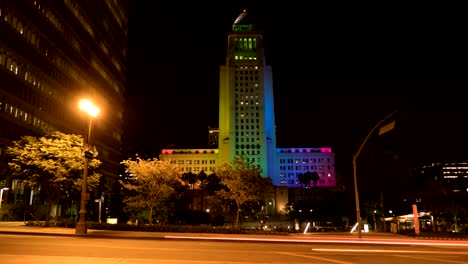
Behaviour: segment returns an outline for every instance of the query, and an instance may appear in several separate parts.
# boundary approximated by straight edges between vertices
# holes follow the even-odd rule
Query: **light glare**
[[[100,111],[100,109],[91,101],[87,99],[81,99],[79,102],[79,107],[81,110],[85,112],[92,117],[95,117],[99,115]]]

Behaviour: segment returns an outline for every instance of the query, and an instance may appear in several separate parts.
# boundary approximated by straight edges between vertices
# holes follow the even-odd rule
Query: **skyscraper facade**
[[[236,156],[241,156],[262,169],[262,176],[271,178],[273,183],[277,187],[304,187],[304,183],[300,182],[298,175],[307,172],[317,172],[320,177],[314,186],[323,187],[336,187],[336,181],[334,163],[334,154],[330,148],[277,148],[276,141],[273,83],[272,67],[266,64],[264,53],[264,48],[262,35],[256,31],[255,26],[250,20],[246,10],[244,10],[233,23],[232,30],[228,36],[227,43],[226,63],[220,66],[219,91],[219,115],[218,148],[211,150],[185,150],[163,149],[160,156],[160,160],[170,160],[182,166],[184,171],[199,171],[206,167],[201,165],[210,161],[215,166],[231,162]],[[276,199],[275,210],[280,210],[279,199]],[[193,152],[197,153],[199,161],[194,160]],[[204,172],[209,173],[214,170],[214,166],[207,166],[211,169]],[[282,192],[283,202],[287,195]]]
[[[120,153],[122,132],[124,95],[127,72],[127,29],[128,19],[126,1],[100,0],[66,0],[60,1],[38,0],[20,0],[16,1],[0,1],[0,151],[1,165],[5,167],[5,149],[14,141],[24,135],[41,136],[48,132],[57,130],[68,133],[87,135],[87,117],[78,109],[78,100],[84,96],[92,100],[101,108],[101,115],[94,122],[92,138],[90,140],[99,152],[99,158],[102,162],[100,170],[106,183],[110,184],[119,172],[121,157]],[[19,185],[15,184],[16,190],[10,189],[9,193],[21,192]]]
[[[275,175],[275,153],[276,143],[274,109],[272,68],[265,63],[262,35],[255,31],[254,25],[250,22],[245,9],[235,21],[232,27],[232,31],[228,37],[228,44],[226,58],[226,64],[220,67],[219,112],[219,140],[218,147],[220,151],[220,163],[227,163],[237,156],[243,156],[250,162],[260,167],[265,177]]]

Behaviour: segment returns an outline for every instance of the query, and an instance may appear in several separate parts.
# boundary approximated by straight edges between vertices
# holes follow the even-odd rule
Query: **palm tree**
[[[191,208],[193,211],[194,207],[194,201],[195,183],[198,181],[197,176],[195,173],[191,172],[187,172],[182,174],[181,179],[187,183],[191,192]]]
[[[311,175],[307,177],[311,177],[310,178],[314,184],[314,187],[316,187],[318,180],[319,182],[320,176],[316,171],[312,172],[308,171],[307,173]]]
[[[200,183],[200,207],[203,212],[204,208],[204,193],[207,182],[208,176],[203,170],[199,172],[197,176],[197,179]]]
[[[317,183],[320,178],[319,174],[315,171],[314,172],[308,171],[307,172],[298,174],[298,179],[299,181],[305,188],[310,187],[311,182],[313,182],[314,186],[315,187]],[[314,193],[315,195],[315,191],[314,189]],[[309,201],[309,196],[308,199]]]
[[[316,190],[317,182],[319,181],[320,177],[320,175],[315,171],[313,172],[307,171],[306,174],[307,175],[306,178],[310,179],[309,182],[312,181],[314,185],[313,186],[314,190],[313,188],[314,201],[315,200],[316,194]]]
[[[303,173],[298,173],[297,176],[299,182],[302,186],[302,196],[304,201],[305,199],[305,191],[304,189],[308,186],[310,181],[307,179],[305,174]]]

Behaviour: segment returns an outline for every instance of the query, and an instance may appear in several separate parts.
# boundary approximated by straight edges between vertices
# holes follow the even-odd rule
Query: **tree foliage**
[[[245,158],[241,157],[237,157],[229,164],[226,163],[217,168],[215,173],[220,178],[220,182],[224,187],[216,193],[221,197],[228,200],[233,200],[237,207],[235,227],[238,227],[239,223],[239,218],[242,206],[248,202],[255,202],[267,199],[273,188],[270,178],[263,178],[261,175],[261,168],[253,164],[247,162]]]
[[[299,173],[298,176],[299,182],[305,186],[306,187],[310,187],[311,182],[313,182],[314,186],[315,186],[320,178],[319,174],[315,171],[314,172],[308,171],[304,173]]]
[[[316,171],[312,172],[310,171],[308,171],[304,173],[299,173],[297,176],[299,181],[307,190],[308,196],[307,194],[307,199],[311,198],[310,197],[308,190],[311,184],[311,181],[314,185],[314,187],[316,187],[318,180],[319,182],[320,176]],[[303,196],[304,198],[304,193]]]
[[[165,203],[169,201],[169,200],[175,192],[174,184],[182,184],[180,167],[175,164],[171,164],[170,161],[162,161],[155,158],[151,159],[142,159],[138,157],[134,160],[130,159],[122,161],[122,164],[126,167],[126,171],[130,174],[130,182],[119,181],[125,189],[127,189],[129,192],[124,199],[124,202],[128,208],[137,209],[148,209],[148,220],[151,225],[152,222],[154,210],[163,208]]]
[[[184,183],[188,186],[191,191],[190,197],[191,201],[191,207],[192,211],[194,208],[194,200],[195,190],[196,186],[195,185],[198,181],[198,175],[190,171],[191,172],[186,172],[181,175],[181,178]]]
[[[70,134],[66,134],[59,131],[41,137],[23,136],[18,140],[13,142],[13,145],[7,148],[7,154],[10,158],[8,165],[12,175],[16,179],[21,180],[27,186],[33,189],[41,188],[47,192],[47,200],[48,208],[46,218],[46,225],[48,225],[50,214],[50,207],[53,198],[58,197],[60,191],[71,190],[81,191],[82,183],[82,172],[84,165],[84,152],[83,139],[80,135]],[[87,180],[89,188],[94,188],[99,184],[100,174],[95,171],[100,165],[101,161],[96,158],[99,153],[92,151],[93,158],[89,160],[88,167],[91,173]]]
[[[191,191],[191,209],[194,210],[194,200],[196,196],[200,199],[199,206],[200,210],[204,210],[204,203],[205,195],[213,195],[214,192],[208,188],[214,188],[217,186],[213,185],[220,181],[213,175],[207,175],[205,171],[201,170],[196,174],[192,172],[186,172],[182,174],[181,178],[189,188]],[[198,192],[198,196],[194,195]]]

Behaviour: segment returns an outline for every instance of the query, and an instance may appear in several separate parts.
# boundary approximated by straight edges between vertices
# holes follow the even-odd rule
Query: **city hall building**
[[[270,177],[275,188],[274,207],[276,212],[280,211],[288,201],[288,188],[298,188],[303,187],[298,178],[299,174],[307,172],[317,172],[320,178],[316,183],[311,183],[313,187],[331,188],[336,186],[336,179],[334,163],[334,154],[330,148],[297,147],[293,148],[277,148],[276,139],[272,68],[265,61],[262,35],[256,31],[247,14],[245,9],[233,23],[232,30],[228,36],[226,63],[220,66],[219,91],[219,125],[217,129],[209,128],[209,143],[217,138],[217,148],[209,149],[162,149],[159,160],[170,160],[174,163],[180,165],[183,171],[197,173],[203,171],[208,174],[213,173],[216,167],[226,163],[230,163],[236,156],[242,156],[252,163],[260,167],[264,177]]]

